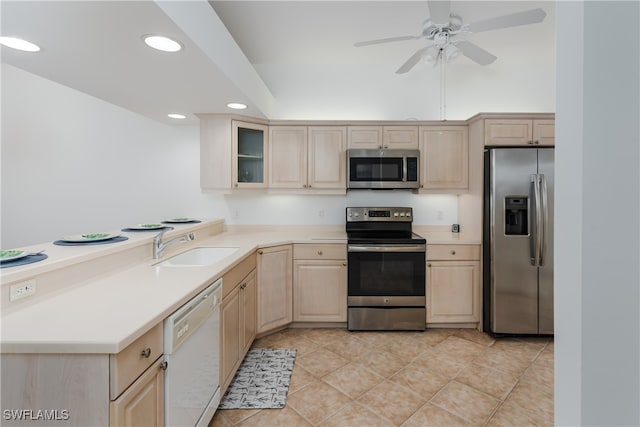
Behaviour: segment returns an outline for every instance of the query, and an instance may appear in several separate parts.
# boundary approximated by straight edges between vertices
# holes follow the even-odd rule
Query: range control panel
[[[412,222],[412,207],[346,207],[346,221],[349,222],[379,221],[390,222]]]

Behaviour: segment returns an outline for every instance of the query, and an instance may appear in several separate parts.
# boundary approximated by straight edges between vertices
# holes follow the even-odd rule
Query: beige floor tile
[[[385,346],[394,336],[394,334],[387,331],[359,331],[351,333],[356,337],[361,340],[379,347]]]
[[[486,333],[480,331],[476,329],[468,328],[458,329],[453,332],[453,335],[485,346],[491,346],[496,340]]]
[[[427,401],[415,393],[390,381],[384,381],[357,400],[371,411],[391,421],[397,426],[399,426],[421,407]]]
[[[505,372],[472,363],[456,377],[456,381],[463,383],[503,401],[511,391],[518,381],[517,377]]]
[[[511,338],[502,338],[497,340],[491,347],[497,350],[501,350],[519,358],[524,359],[528,362],[532,362],[545,347],[548,341],[543,338],[544,341],[536,341],[532,338],[525,338],[521,339]]]
[[[323,377],[322,380],[344,393],[353,399],[356,399],[369,390],[381,383],[385,378],[355,363],[350,363]]]
[[[236,425],[261,411],[261,409],[229,409],[227,410],[219,410],[216,414],[221,411],[224,415],[232,425]]]
[[[427,403],[402,424],[402,427],[448,427],[469,426],[468,422],[442,409],[428,403]]]
[[[332,342],[326,345],[325,348],[347,359],[354,360],[368,352],[375,349],[375,346],[360,339],[354,336],[348,335],[346,336],[338,337]]]
[[[311,353],[320,348],[319,345],[303,337],[282,336],[277,339],[270,341],[268,347],[271,348],[279,348],[284,349],[293,348],[297,350],[296,357]]]
[[[459,360],[470,362],[477,356],[484,351],[487,347],[465,339],[455,336],[451,336],[435,346],[436,349],[449,355],[454,357]]]
[[[550,427],[554,424],[550,422],[545,422],[538,419],[529,414],[526,410],[508,401],[501,405],[492,417],[487,424],[487,427],[512,427],[516,426],[521,427]]]
[[[365,407],[355,402],[343,407],[338,413],[337,413],[320,425],[323,427],[388,427],[393,426],[393,423],[377,415],[369,410]]]
[[[527,369],[519,381],[522,383],[533,383],[550,391],[552,391],[554,387],[554,369],[553,364],[548,363],[538,357]]]
[[[494,344],[494,346],[489,347],[474,359],[474,363],[505,372],[518,377],[522,375],[531,362],[528,358],[523,358],[520,356],[504,350],[496,349]]]
[[[298,364],[313,375],[319,378],[349,363],[348,360],[330,351],[323,348],[321,348],[315,351],[296,358],[296,364]]]
[[[440,407],[469,422],[476,425],[483,424],[493,412],[500,402],[499,400],[464,384],[455,381],[451,381],[439,392],[431,399],[430,403]]]
[[[291,378],[288,393],[290,394],[317,380],[317,378],[299,365],[300,364],[294,364],[294,367]]]
[[[413,338],[404,337],[404,338],[400,340],[394,339],[384,346],[382,348],[394,354],[406,363],[410,363],[412,361],[426,350],[424,344],[418,342]]]
[[[520,382],[514,389],[507,399],[507,402],[514,403],[528,411],[529,414],[538,419],[553,423],[554,415],[554,404],[553,391],[536,385],[530,382],[526,383]]]
[[[324,346],[333,342],[337,339],[341,337],[349,336],[348,330],[340,328],[317,328],[315,329],[309,329],[305,330],[302,334],[305,338],[319,345]]]
[[[419,335],[414,336],[414,339],[428,346],[433,346],[438,344],[443,341],[454,333],[455,329],[444,328],[446,329],[428,329]]]
[[[318,424],[338,411],[345,405],[353,401],[348,396],[327,384],[321,381],[317,381],[288,396],[287,402],[287,406],[293,409],[313,425]]]
[[[374,350],[367,353],[356,360],[355,363],[359,364],[377,374],[387,378],[393,375],[405,366],[405,362],[396,355],[390,352],[383,350]]]
[[[451,379],[458,375],[463,369],[469,365],[469,362],[460,360],[451,355],[450,355],[443,351],[436,349],[436,347],[431,347],[424,352],[417,358],[412,363],[426,368],[439,373],[447,378]]]
[[[420,395],[423,399],[428,400],[443,387],[449,382],[448,378],[436,372],[418,364],[409,364],[403,369],[388,379],[390,381],[410,389]]]
[[[208,425],[208,427],[232,427],[233,423],[226,417],[225,413],[229,411],[217,410],[213,418]]]
[[[282,409],[265,409],[237,425],[244,427],[280,427],[284,426],[291,427],[309,427],[312,425],[292,409],[286,407]]]

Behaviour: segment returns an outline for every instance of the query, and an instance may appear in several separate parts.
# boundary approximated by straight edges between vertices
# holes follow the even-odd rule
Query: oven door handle
[[[426,252],[426,245],[422,245],[384,244],[379,245],[371,244],[372,245],[348,245],[347,250],[349,252],[415,252],[419,253],[422,252]]]

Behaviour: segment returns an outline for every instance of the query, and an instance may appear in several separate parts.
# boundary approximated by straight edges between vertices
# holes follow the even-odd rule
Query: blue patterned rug
[[[218,409],[250,409],[283,408],[285,405],[296,354],[296,349],[259,349],[249,349],[241,365],[221,401]]]

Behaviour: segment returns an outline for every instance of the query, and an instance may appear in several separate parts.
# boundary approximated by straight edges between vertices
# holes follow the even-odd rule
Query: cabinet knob
[[[311,188],[312,188],[312,184],[311,186],[310,184],[306,187]]]
[[[424,188],[424,184],[422,184],[421,183],[420,188]]]
[[[303,184],[302,187],[305,188],[307,187],[306,184]]]
[[[149,358],[151,354],[151,349],[148,347],[141,351],[141,356],[147,358]]]
[[[427,267],[431,267],[432,266],[430,262],[429,264],[428,262]]]
[[[536,140],[535,139],[534,144],[538,145],[540,143],[538,142],[540,141]]]
[[[168,363],[167,361],[163,361],[160,365],[159,367],[161,370],[165,370],[166,371],[168,367]]]
[[[347,266],[347,263],[345,262],[342,263],[343,266]]]
[[[247,285],[245,284],[247,283],[244,283],[240,285],[240,289],[245,289]]]
[[[531,141],[528,141],[528,144],[532,145],[534,143],[533,140],[529,140]]]
[[[455,250],[451,250],[451,254],[454,255],[456,254],[456,251]]]
[[[262,255],[260,254],[263,254],[263,252],[264,251],[260,250],[259,249],[258,254]]]
[[[321,250],[320,250],[316,253],[319,255],[323,255],[323,251]]]
[[[238,187],[238,183],[235,183],[235,187]]]

